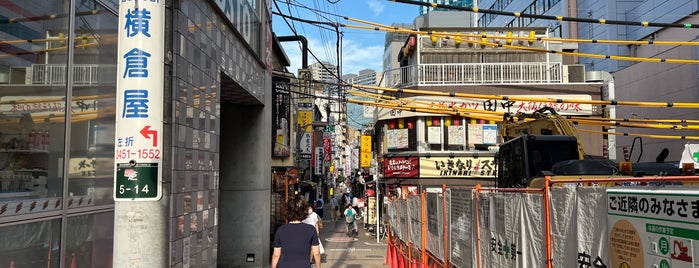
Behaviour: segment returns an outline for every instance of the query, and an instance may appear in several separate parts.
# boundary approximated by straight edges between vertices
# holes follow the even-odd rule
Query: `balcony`
[[[561,63],[554,63],[522,62],[520,63],[470,63],[448,64],[425,64],[408,66],[385,71],[386,86],[399,88],[423,86],[436,86],[488,84],[537,84],[564,83]]]
[[[27,67],[13,67],[9,68],[9,73],[0,74],[0,84],[15,84],[38,85],[65,85],[67,76],[67,68],[66,64],[33,64]],[[73,71],[73,84],[78,85],[95,85],[100,83],[99,76],[105,74],[116,75],[116,65],[80,64],[75,64]]]

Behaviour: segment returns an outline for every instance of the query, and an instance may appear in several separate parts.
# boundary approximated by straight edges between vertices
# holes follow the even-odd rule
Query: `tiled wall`
[[[174,18],[173,48],[174,62],[173,100],[174,112],[174,160],[172,173],[171,244],[171,263],[173,267],[215,267],[218,241],[218,229],[215,222],[219,209],[218,202],[219,158],[220,127],[221,72],[228,76],[259,100],[264,98],[263,70],[259,69],[254,57],[233,32],[218,16],[208,1],[185,0],[178,3]]]

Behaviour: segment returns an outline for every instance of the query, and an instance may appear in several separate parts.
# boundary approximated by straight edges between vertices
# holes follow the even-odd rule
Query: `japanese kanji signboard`
[[[132,200],[137,201],[159,200],[162,196],[162,141],[163,119],[164,40],[165,6],[163,0],[136,1],[132,0],[120,0],[119,19],[117,76],[115,153],[115,186],[114,198],[118,201]]]
[[[419,172],[421,178],[432,177],[446,178],[469,177],[484,177],[493,178],[496,172],[494,158],[490,156],[466,157],[422,157],[419,159],[420,163]]]
[[[697,245],[699,241],[699,191],[681,190],[648,190],[614,189],[607,191],[607,212],[609,235],[611,267],[649,267],[670,268],[685,267],[690,268],[699,267],[699,249]]]

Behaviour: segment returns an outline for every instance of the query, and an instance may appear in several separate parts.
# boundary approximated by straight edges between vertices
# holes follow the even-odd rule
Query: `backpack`
[[[347,224],[348,223],[352,223],[354,220],[354,214],[352,210],[350,209],[347,214],[345,218]]]

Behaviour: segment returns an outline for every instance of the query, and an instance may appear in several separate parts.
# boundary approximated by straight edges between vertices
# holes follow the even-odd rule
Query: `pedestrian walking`
[[[316,264],[316,268],[320,268],[321,263],[318,233],[315,228],[307,224],[301,223],[308,215],[309,205],[299,196],[294,196],[289,199],[285,205],[285,217],[288,223],[281,226],[277,229],[274,235],[274,248],[272,258],[272,268],[293,268],[300,267],[309,268],[311,265],[309,260],[309,256],[313,256]]]
[[[332,212],[331,218],[333,222],[336,222],[339,215],[339,205],[337,199],[333,196],[331,196],[330,201],[330,205]]]
[[[322,198],[318,198],[318,199],[315,204],[315,210],[319,217],[322,219],[324,215],[324,200],[323,202]]]
[[[312,207],[308,206],[308,215],[302,222],[309,225],[314,227],[317,233],[320,234],[320,228],[322,228],[322,220],[319,216],[318,214],[313,211]],[[318,241],[319,250],[322,260],[322,256],[325,252],[324,253],[324,248],[321,241],[319,236],[319,243]],[[313,261],[313,254],[312,252],[309,259],[312,264]]]

